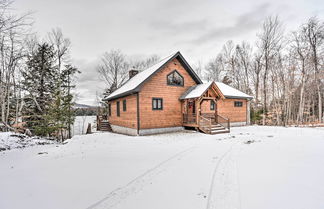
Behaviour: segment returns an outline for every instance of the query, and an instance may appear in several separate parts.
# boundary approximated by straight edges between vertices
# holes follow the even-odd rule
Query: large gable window
[[[175,69],[174,71],[167,75],[167,83],[168,85],[179,86],[183,86],[184,84],[184,79]]]

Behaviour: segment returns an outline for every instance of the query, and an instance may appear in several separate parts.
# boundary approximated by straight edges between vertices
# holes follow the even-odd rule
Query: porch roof
[[[211,82],[195,85],[196,86],[191,86],[180,98],[181,100],[186,99],[195,98],[199,97],[212,85],[213,81],[209,81]]]
[[[203,95],[210,86],[214,83],[221,93],[225,98],[252,99],[253,97],[246,94],[242,92],[223,83],[219,82],[210,81],[210,82],[202,84],[200,84],[190,87],[182,96],[181,94],[180,100],[187,99],[197,98]]]

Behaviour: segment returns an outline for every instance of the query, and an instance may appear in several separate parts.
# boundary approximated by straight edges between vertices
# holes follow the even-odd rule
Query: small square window
[[[126,105],[127,106],[126,104],[126,100],[123,100],[123,111],[125,112],[127,109]]]
[[[242,107],[243,106],[243,102],[239,101],[234,101],[234,107]]]
[[[162,110],[163,108],[163,99],[161,98],[152,98],[152,110]]]
[[[215,103],[212,99],[210,102],[210,110],[215,110]]]

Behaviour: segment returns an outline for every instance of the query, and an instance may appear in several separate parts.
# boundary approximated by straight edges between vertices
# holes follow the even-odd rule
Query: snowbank
[[[54,141],[41,138],[37,137],[29,137],[26,135],[17,133],[9,132],[0,132],[0,152],[2,151],[20,148],[23,148],[38,145],[52,144],[55,143]]]

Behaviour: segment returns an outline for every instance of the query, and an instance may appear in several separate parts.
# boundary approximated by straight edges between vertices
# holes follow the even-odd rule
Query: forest
[[[0,0],[0,109],[0,131],[11,131],[22,132],[28,135],[33,135],[50,137],[62,141],[67,138],[71,138],[71,126],[74,121],[74,113],[72,109],[74,100],[73,90],[75,87],[75,75],[79,73],[78,69],[71,64],[70,50],[71,44],[70,40],[63,35],[62,31],[58,28],[54,29],[48,33],[46,37],[39,37],[33,30],[33,22],[32,13],[27,13],[20,15],[14,13],[12,7],[12,1],[6,0]]]
[[[254,97],[251,103],[251,121],[256,124],[267,125],[277,125],[281,126],[292,125],[301,125],[318,124],[323,122],[324,62],[324,22],[316,17],[311,17],[293,31],[287,31],[280,20],[278,16],[269,16],[263,21],[257,34],[255,43],[249,43],[243,39],[241,43],[235,43],[229,39],[222,47],[221,51],[205,64],[199,61],[193,67],[197,74],[205,81],[220,81],[238,89]],[[126,59],[128,57],[119,50],[113,50],[103,55],[98,71],[101,78],[105,81],[107,86],[106,94],[108,94],[123,84],[128,76],[128,70],[132,67],[138,70],[141,70],[158,60],[157,56],[150,57],[145,61],[135,63]]]

